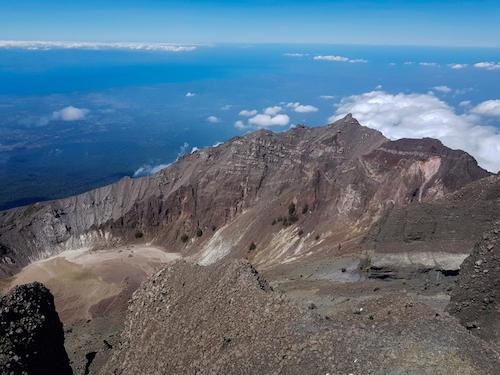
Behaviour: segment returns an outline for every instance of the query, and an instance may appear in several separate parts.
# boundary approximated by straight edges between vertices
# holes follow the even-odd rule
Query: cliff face
[[[381,219],[371,228],[364,241],[366,247],[374,249],[378,252],[392,252],[437,251],[456,254],[461,253],[469,253],[485,231],[490,229],[492,222],[500,218],[500,176],[492,176],[470,183],[461,189],[440,199],[417,204],[413,203],[395,208],[386,212]]]
[[[204,264],[210,264],[230,254],[250,256],[256,264],[265,267],[291,260],[322,250],[362,248],[361,241],[373,225],[395,209],[409,205],[431,202],[472,182],[489,175],[465,152],[447,149],[438,141],[430,139],[389,141],[376,131],[363,127],[351,115],[335,123],[321,128],[300,127],[278,134],[263,130],[230,141],[218,147],[205,149],[183,157],[167,169],[153,176],[139,179],[126,178],[114,184],[69,198],[0,212],[0,273],[10,274],[33,260],[47,257],[66,249],[107,246],[118,243],[145,242],[163,246],[170,251],[181,251]]]
[[[55,309],[53,296],[42,284],[34,283],[17,287],[10,291],[7,295],[0,297],[0,374],[30,374],[37,375],[54,374],[69,375],[73,373],[69,364],[69,360],[64,347],[64,336],[62,324]]]

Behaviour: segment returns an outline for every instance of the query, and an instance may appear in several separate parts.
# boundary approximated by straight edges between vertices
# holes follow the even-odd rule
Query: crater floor
[[[65,328],[66,348],[76,374],[84,373],[88,355],[93,352],[98,353],[91,362],[94,370],[106,360],[106,350],[113,346],[118,334],[121,330],[128,300],[142,281],[167,264],[180,257],[178,253],[169,253],[157,247],[142,245],[130,245],[111,249],[93,250],[86,248],[65,251],[55,256],[28,265],[12,278],[4,281],[0,287],[4,292],[18,285],[39,281],[47,286],[54,296],[56,308]]]

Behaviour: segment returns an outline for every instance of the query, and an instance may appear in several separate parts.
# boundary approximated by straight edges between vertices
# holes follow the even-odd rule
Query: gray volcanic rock
[[[432,375],[465,374],[469,375],[494,374],[500,365],[499,355],[479,339],[471,335],[452,318],[440,314],[406,297],[391,297],[364,303],[365,307],[325,318],[316,314],[313,306],[302,309],[273,292],[252,266],[243,261],[224,262],[204,267],[180,261],[159,272],[136,291],[130,305],[120,345],[114,352],[111,359],[101,370],[101,374],[292,374],[428,374]]]
[[[492,221],[499,217],[500,201],[500,176],[492,176],[471,183],[459,190],[442,198],[427,202],[414,203],[388,210],[383,216],[371,229],[365,239],[367,245],[382,252],[401,251],[431,251],[438,248],[442,251],[453,253],[468,252],[481,237],[482,233],[490,228]]]
[[[378,277],[397,276],[406,273],[402,269],[406,267],[412,272],[419,269],[423,271],[435,269],[447,275],[457,275],[463,260],[468,256],[483,233],[491,228],[492,222],[500,219],[500,176],[494,175],[471,183],[459,190],[432,201],[411,203],[407,205],[388,209],[376,223],[371,227],[361,243],[362,250],[372,253],[369,268],[369,274]]]
[[[389,141],[379,132],[362,126],[350,115],[335,123],[321,128],[298,127],[283,133],[274,133],[264,130],[233,139],[220,146],[201,150],[181,158],[168,168],[153,176],[137,179],[126,178],[114,184],[73,197],[0,212],[0,274],[10,275],[29,262],[55,254],[66,249],[85,247],[112,246],[117,243],[148,242],[195,257],[203,264],[209,264],[228,256],[245,256],[261,267],[267,267],[312,253],[336,251],[340,243],[345,244],[342,250],[359,248],[359,242],[372,226],[390,210],[408,205],[432,201],[490,174],[477,166],[474,159],[465,152],[447,149],[438,141],[429,139]],[[456,249],[467,252],[463,245],[457,244]],[[321,233],[321,242],[311,240]]]
[[[55,308],[52,294],[41,283],[33,283],[16,287],[4,296],[0,297],[0,374],[4,375],[18,374],[37,375],[60,374],[73,374],[64,345],[64,337],[63,328]]]
[[[472,253],[463,263],[456,287],[452,292],[450,302],[447,309],[451,314],[456,316],[464,326],[476,335],[495,344],[500,348],[500,220],[494,224],[493,229],[484,233],[481,240],[476,245]]]

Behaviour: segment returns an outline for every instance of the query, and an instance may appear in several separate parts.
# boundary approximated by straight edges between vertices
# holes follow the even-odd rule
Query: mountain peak
[[[471,182],[488,175],[466,153],[450,150],[435,140],[410,140],[390,141],[378,131],[362,125],[350,114],[326,127],[297,128],[281,133],[275,133],[264,129],[233,139],[217,149],[185,156],[157,175],[140,179],[130,179],[74,197],[10,211],[0,216],[0,256],[6,259],[0,266],[0,272],[9,273],[43,254],[50,255],[62,250],[111,242],[135,241],[134,233],[140,233],[140,239],[178,251],[194,254],[208,263],[234,252],[245,252],[258,232],[261,243],[258,261],[262,263],[281,261],[267,257],[265,249],[276,247],[272,241],[275,228],[268,222],[287,214],[282,209],[291,203],[318,210],[314,216],[303,215],[303,230],[320,230],[324,224],[332,234],[332,241],[348,240],[353,226],[379,218],[389,201],[398,206],[416,200],[432,199],[457,190]],[[210,242],[217,228],[225,228],[213,238],[223,243],[227,238],[227,244],[216,255],[213,249],[221,246]],[[253,214],[251,223],[245,221],[248,213]],[[30,235],[35,227],[36,242]],[[366,231],[366,226],[360,226],[359,232]],[[283,251],[282,258],[288,257],[288,251]]]
[[[342,124],[350,125],[354,125],[361,126],[361,125],[358,120],[354,117],[353,117],[352,113],[349,113],[345,115],[345,116],[338,119],[332,123],[328,124],[334,126],[338,126]]]
[[[205,268],[181,262],[134,294],[136,312],[125,326],[138,328],[125,334],[139,341],[109,363],[120,368],[137,351],[144,355],[129,374],[155,363],[162,367],[164,358],[172,358],[180,367],[167,371],[151,368],[149,372],[183,373],[185,367],[195,371],[192,353],[200,354],[200,346],[188,347],[199,334],[190,328],[203,320],[202,338],[207,351],[202,350],[200,361],[206,361],[206,372],[239,373],[217,368],[218,364],[238,363],[232,360],[242,353],[250,353],[247,331],[231,331],[233,324],[256,313],[238,307],[257,306],[247,299],[253,295],[264,307],[264,314],[252,316],[254,338],[263,337],[280,321],[285,325],[273,337],[288,337],[288,322],[295,319],[272,317],[266,326],[261,327],[268,308],[267,288],[247,263],[224,264],[224,260],[243,257],[258,269],[280,277],[282,270],[292,283],[307,275],[303,281],[326,280],[349,282],[422,274],[422,268],[431,269],[439,279],[457,271],[459,261],[482,232],[485,224],[500,214],[500,178],[479,188],[474,184],[487,175],[467,153],[448,149],[439,142],[431,139],[390,141],[376,130],[361,125],[350,114],[334,123],[324,127],[300,127],[276,133],[264,129],[230,140],[221,146],[186,155],[157,175],[136,179],[129,179],[69,198],[0,212],[0,276],[11,276],[23,267],[42,258],[54,256],[49,262],[61,259],[60,251],[79,249],[90,257],[106,256],[106,250],[121,245],[126,249],[131,246],[163,248]],[[110,296],[103,293],[81,308],[82,317],[109,309]],[[54,288],[63,301],[81,300],[79,293],[88,293],[84,288],[66,290]],[[120,261],[109,280],[123,280],[131,276],[131,269]],[[118,296],[123,302],[130,297],[140,280],[134,278]],[[167,326],[181,333],[172,335],[179,345],[161,345],[171,343],[170,330],[154,325],[165,318],[173,321]],[[262,361],[259,354],[247,372],[269,373],[271,368],[254,369]],[[152,347],[173,350],[166,355],[147,357]],[[211,347],[216,355],[224,353],[225,359],[218,363],[207,355]],[[220,302],[235,297],[240,303],[221,307]],[[161,343],[147,341],[158,332],[164,333]],[[181,294],[194,297],[183,305],[178,303]],[[357,314],[348,313],[349,317],[365,319],[356,303]],[[204,320],[189,313],[194,312],[213,314]],[[185,348],[189,358],[183,359],[178,347]],[[131,262],[142,262],[130,251]],[[325,337],[326,349],[331,348],[331,338]],[[406,315],[408,303],[402,301],[401,308]],[[66,277],[53,282],[67,285]],[[263,345],[256,345],[254,353],[259,353]],[[269,348],[276,349],[275,343],[267,341]],[[317,369],[317,360],[310,363],[312,369]],[[365,309],[371,313],[378,303]],[[217,332],[212,338],[203,332]],[[23,280],[22,272],[13,280]],[[164,286],[173,290],[162,293]],[[389,317],[384,310],[379,316]],[[308,344],[310,334],[303,337]],[[350,367],[340,371],[348,374]],[[381,343],[375,334],[375,344]],[[471,193],[463,190],[471,186]]]
[[[349,114],[346,114],[342,120],[345,122],[353,122],[353,121],[359,124],[359,122],[353,117],[352,113],[347,113]]]

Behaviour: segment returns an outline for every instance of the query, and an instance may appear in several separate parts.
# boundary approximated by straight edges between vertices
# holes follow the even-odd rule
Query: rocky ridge
[[[11,375],[24,374],[28,375],[65,374],[73,374],[64,346],[64,336],[62,324],[55,309],[53,296],[41,283],[33,283],[14,288],[7,294],[0,297],[0,375]]]
[[[254,367],[263,373],[368,373],[491,374],[498,368],[497,335],[486,336],[480,327],[496,327],[487,323],[496,307],[496,296],[484,291],[486,283],[495,283],[494,274],[478,274],[467,261],[450,309],[479,337],[475,337],[443,311],[463,261],[494,220],[500,220],[500,176],[483,171],[469,154],[450,149],[433,139],[391,141],[349,117],[321,128],[298,127],[278,134],[262,130],[186,156],[154,176],[137,179],[126,178],[114,184],[73,197],[0,212],[0,280],[32,262],[73,248],[96,261],[114,252],[134,262],[152,246],[175,251],[190,261],[175,263],[146,282],[134,295],[119,348],[114,340],[122,321],[127,298],[139,284],[129,278],[130,268],[106,272],[107,282],[126,287],[125,292],[87,306],[92,318],[68,328],[69,346],[75,371],[94,374],[112,353],[113,357],[102,373],[140,373],[144,370],[172,373],[253,373]],[[55,258],[59,275],[47,273],[57,301],[77,302],[79,295],[58,286],[81,280],[61,269],[60,265],[75,266]],[[83,274],[87,281],[101,280],[94,267],[88,267]],[[261,274],[288,297],[273,292]],[[258,274],[247,262],[230,259],[244,257],[262,273]],[[46,262],[36,262],[45,273],[50,265]],[[486,249],[492,244],[494,232],[488,234]],[[144,278],[143,273],[134,273],[138,281]]]
[[[231,261],[203,267],[180,261],[159,272],[136,291],[131,301],[120,346],[113,350],[112,358],[101,371],[101,374],[191,373],[196,374],[399,374],[494,374],[500,365],[500,356],[479,339],[471,335],[451,317],[439,314],[408,297],[395,295],[374,300],[331,315],[323,316],[317,313],[313,304],[307,309],[299,307],[282,295],[276,294],[249,263],[242,261]]]
[[[205,149],[183,157],[168,168],[153,176],[137,179],[126,178],[114,184],[69,198],[0,212],[0,273],[11,275],[30,262],[70,249],[85,247],[107,247],[125,243],[151,243],[173,251],[179,251],[203,264],[210,264],[228,256],[247,256],[260,267],[270,267],[319,253],[372,250],[374,244],[363,240],[375,224],[388,226],[390,214],[410,205],[418,206],[438,199],[490,174],[478,167],[474,159],[464,152],[447,148],[438,141],[430,139],[389,141],[380,132],[361,126],[351,115],[335,123],[321,128],[298,127],[283,133],[274,133],[264,130],[233,139],[218,147]],[[467,246],[454,246],[454,251],[468,252]]]
[[[461,323],[474,334],[500,347],[500,221],[497,221],[490,230],[484,233],[481,241],[477,243],[469,257],[463,262],[456,286],[451,294],[451,300],[447,310],[453,315],[457,316]]]

